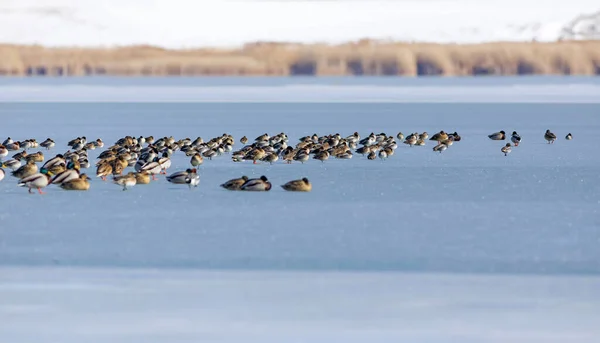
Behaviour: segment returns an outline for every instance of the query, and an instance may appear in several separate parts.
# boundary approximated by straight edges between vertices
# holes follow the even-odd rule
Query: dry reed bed
[[[529,42],[519,43],[493,43],[466,45],[406,43],[385,43],[369,40],[339,45],[307,45],[287,43],[253,43],[238,49],[216,49],[170,50],[149,46],[136,46],[116,48],[48,48],[37,46],[0,45],[0,75],[218,75],[395,75],[406,76],[429,75],[459,76],[466,75],[504,75],[551,74],[600,75],[600,41],[569,41],[546,43]]]

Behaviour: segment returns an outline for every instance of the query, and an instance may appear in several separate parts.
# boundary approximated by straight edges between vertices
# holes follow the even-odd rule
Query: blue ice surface
[[[193,190],[167,183],[164,179],[123,192],[118,186],[95,179],[89,192],[66,192],[55,186],[48,187],[46,196],[30,195],[10,175],[0,182],[0,266],[43,266],[187,268],[297,270],[413,271],[422,272],[540,274],[600,274],[600,157],[598,143],[600,104],[588,103],[395,103],[158,103],[99,102],[71,103],[66,100],[52,103],[2,103],[0,137],[55,139],[58,147],[45,153],[47,158],[67,150],[66,142],[74,137],[102,138],[108,146],[124,135],[142,135],[209,138],[226,133],[233,134],[240,149],[239,138],[285,132],[293,145],[302,135],[339,133],[345,136],[357,131],[363,136],[374,133],[458,131],[463,139],[441,154],[433,153],[431,141],[424,147],[399,146],[394,156],[385,161],[371,161],[357,154],[350,160],[285,164],[281,160],[272,165],[232,162],[228,154],[207,161],[200,167],[201,185]],[[229,192],[218,187],[221,182],[243,175],[268,177],[275,186],[269,193]],[[490,141],[486,135],[499,130],[520,132],[524,142],[507,157],[499,152],[504,142]],[[288,181],[307,176],[313,184],[313,191],[305,194],[287,193],[278,186]],[[170,172],[188,168],[189,158],[177,151]],[[0,79],[3,85],[54,82],[43,80]],[[559,135],[556,144],[548,145],[542,136],[547,128]],[[597,85],[595,79],[576,79],[578,83]],[[568,131],[575,137],[571,142],[563,140]],[[92,162],[101,150],[94,150],[89,152]],[[544,79],[559,86],[563,79]],[[166,79],[165,83],[191,82]],[[164,82],[150,78],[149,84]],[[266,84],[281,82],[270,78]]]

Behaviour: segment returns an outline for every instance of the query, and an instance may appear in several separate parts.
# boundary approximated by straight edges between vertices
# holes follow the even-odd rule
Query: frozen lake
[[[390,159],[370,161],[356,153],[353,159],[269,164],[233,163],[227,154],[200,166],[201,185],[192,191],[160,180],[123,193],[118,186],[95,179],[89,192],[72,193],[50,185],[43,196],[27,194],[10,175],[0,182],[0,276],[0,307],[0,341],[34,342],[31,326],[58,339],[97,340],[101,332],[112,341],[223,341],[390,340],[401,338],[429,342],[449,341],[596,341],[599,333],[591,318],[600,316],[600,155],[596,149],[600,127],[600,82],[585,78],[451,79],[408,80],[386,79],[308,81],[304,79],[223,79],[92,80],[0,79],[1,139],[54,138],[58,146],[45,157],[66,151],[66,142],[74,137],[102,138],[108,146],[124,135],[207,139],[228,132],[238,139],[285,132],[294,145],[302,135],[338,133],[342,135],[378,133],[458,131],[463,139],[441,154],[432,153],[433,144],[412,148],[401,144]],[[217,185],[241,175],[269,177],[275,187],[268,193],[227,192]],[[490,141],[486,135],[500,130],[520,132],[524,142],[506,158],[499,151],[504,142]],[[305,194],[286,193],[277,185],[306,176],[313,182],[313,191]],[[189,159],[178,151],[169,172],[187,168]],[[556,144],[547,145],[542,135],[549,128],[559,136]],[[57,330],[68,323],[79,323],[90,331]],[[197,317],[212,322],[210,331],[198,329]],[[153,322],[157,331],[143,331],[143,322]],[[33,323],[52,314],[52,320],[41,326]],[[101,150],[88,153],[93,160]],[[575,139],[563,140],[570,131]]]

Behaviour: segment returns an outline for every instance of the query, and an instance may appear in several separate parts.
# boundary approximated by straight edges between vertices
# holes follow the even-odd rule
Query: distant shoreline
[[[208,48],[181,50],[173,50],[150,46],[135,46],[112,48],[51,48],[39,46],[0,44],[0,76],[91,76],[95,75],[118,76],[406,76],[410,77],[421,76],[542,75],[600,75],[600,41],[524,42],[505,42],[474,44],[444,44],[380,42],[373,40],[360,41],[339,45],[281,43],[258,42],[246,45],[238,49],[226,49]]]

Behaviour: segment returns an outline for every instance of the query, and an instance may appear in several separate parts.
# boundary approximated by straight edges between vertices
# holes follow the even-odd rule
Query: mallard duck
[[[567,140],[572,140],[572,138],[573,138],[571,133],[568,133],[565,138]]]
[[[278,160],[279,158],[277,154],[275,153],[269,153],[261,160],[270,164],[272,164]]]
[[[64,171],[55,175],[51,180],[51,184],[55,184],[59,185],[65,182],[67,182],[71,180],[79,178],[80,176],[79,168],[78,167],[77,169],[75,164],[71,162],[69,162],[69,163]]]
[[[311,150],[307,149],[300,149],[296,154],[293,159],[296,161],[300,161],[302,164],[307,161],[310,157],[309,152]]]
[[[20,143],[18,142],[11,142],[13,143],[3,144],[6,148],[7,150],[11,151],[15,151],[20,150]]]
[[[19,160],[24,160],[28,155],[27,151],[24,150],[20,152],[13,155],[12,158],[12,159]]]
[[[313,159],[315,159],[319,160],[323,162],[328,159],[330,155],[328,151],[325,150],[318,153],[313,156]],[[341,151],[338,153],[342,153],[346,151],[344,150],[345,151]]]
[[[132,187],[136,185],[137,183],[136,177],[134,172],[129,172],[128,174],[119,176],[113,176],[113,183],[123,186],[123,191],[127,190],[129,188],[127,187]]]
[[[265,150],[261,148],[255,148],[247,153],[244,158],[246,160],[252,160],[254,165],[255,163],[256,165],[256,161],[261,160],[266,154]]]
[[[403,143],[409,145],[411,147],[416,144],[417,140],[418,140],[416,136],[417,135],[412,134],[410,135],[409,135]]]
[[[419,135],[419,139],[426,140],[427,140],[429,136],[427,132],[426,131],[424,132],[423,133]]]
[[[448,139],[448,134],[441,130],[441,131],[435,134],[429,138],[429,140],[436,141],[440,142],[441,141]]]
[[[424,146],[426,145],[425,140],[419,139],[418,138],[415,144],[417,146]]]
[[[9,152],[7,148],[3,145],[0,145],[0,160],[1,162],[3,158],[7,156]]]
[[[492,140],[505,140],[506,137],[505,132],[506,131],[498,131],[500,132],[493,133],[487,136]]]
[[[53,174],[44,168],[42,168],[39,173],[33,174],[22,179],[18,183],[19,188],[24,186],[28,187],[28,192],[33,193],[31,188],[36,188],[40,194],[45,194],[41,189],[45,187],[49,184],[50,178]]]
[[[358,143],[356,142],[360,141],[360,134],[359,136],[358,132],[354,132],[353,134],[347,137],[346,136],[346,141],[354,143]]]
[[[158,159],[158,163],[160,164],[161,170],[161,174],[165,174],[166,176],[166,171],[171,165],[171,159],[169,158],[169,154],[166,152],[165,151],[162,155],[162,157]]]
[[[2,181],[5,177],[5,172],[1,167],[0,169],[0,181]]]
[[[85,191],[89,190],[90,186],[89,180],[88,176],[84,173],[85,174],[82,174],[77,178],[61,183],[60,186],[62,189],[69,190],[74,190]]]
[[[448,147],[451,147],[449,146],[453,145],[454,141],[454,137],[450,135],[447,137],[449,138],[440,142],[438,142],[444,144]]]
[[[42,167],[48,169],[48,170],[55,165],[60,165],[58,164],[66,165],[66,161],[63,155],[61,154],[57,154],[56,156],[46,161]]]
[[[556,139],[556,135],[553,133],[548,129],[549,130],[546,130],[544,137],[548,142],[549,144],[554,142]]]
[[[359,144],[366,146],[368,146],[374,144],[376,141],[376,135],[372,132],[371,131],[370,135],[364,138],[359,141]]]
[[[200,178],[198,174],[197,175],[197,170],[194,168],[193,167],[191,173],[189,173],[185,181],[189,185],[190,189],[193,185],[193,187],[197,187],[198,186],[200,182]]]
[[[120,155],[113,161],[112,166],[112,174],[115,175],[121,175],[122,173],[128,165],[128,161],[125,157],[125,156]]]
[[[378,155],[380,159],[385,160],[388,156],[387,150],[383,149],[379,151]]]
[[[402,132],[399,132],[396,137],[398,137],[396,138],[400,141],[404,141],[405,136],[404,135]]]
[[[515,145],[513,146],[518,146],[520,144],[521,140],[521,136],[515,131],[514,130],[511,136],[511,142]]]
[[[191,172],[192,174],[192,170],[193,169],[189,168],[184,171],[182,171],[176,172],[166,177],[166,180],[171,183],[178,184],[186,184],[186,179]]]
[[[447,135],[450,137],[448,138],[453,137],[453,141],[456,142],[457,142],[461,140],[461,136],[456,132],[452,133]]]
[[[241,186],[248,181],[248,177],[244,175],[240,178],[237,178],[229,180],[219,186],[229,190],[240,190]]]
[[[22,179],[34,174],[38,173],[38,166],[32,161],[28,161],[27,163],[16,170],[12,172],[12,175],[20,179]]]
[[[141,171],[143,172],[139,172],[135,173],[136,180],[136,184],[149,184],[151,179],[149,173],[145,171]]]
[[[259,136],[254,140],[258,142],[259,141],[267,141],[271,138],[270,137],[267,133],[264,134]],[[245,144],[244,142],[243,144]]]
[[[144,171],[151,175],[152,180],[157,180],[155,176],[155,175],[160,174],[161,174],[162,170],[162,168],[159,162],[160,157],[155,157],[153,161],[152,162],[148,162],[143,165],[138,172],[140,172]]]
[[[342,153],[335,155],[335,158],[338,159],[352,159],[353,155],[351,151],[349,150],[348,150],[343,153]]]
[[[248,141],[248,138],[245,136],[244,136],[240,139],[240,143],[245,145]]]
[[[101,163],[97,168],[96,176],[101,178],[102,180],[106,181],[106,177],[112,174],[112,169],[113,169],[110,163]]]
[[[445,144],[440,142],[435,146],[433,147],[433,151],[441,153],[447,149],[449,147]]]
[[[13,171],[17,170],[18,169],[22,166],[22,164],[21,160],[9,159],[11,160],[6,161],[2,163],[2,167],[9,168]]]
[[[47,138],[46,140],[40,143],[41,144],[39,145],[47,150],[49,150],[55,146],[55,142],[50,138]]]
[[[240,188],[240,190],[245,191],[268,191],[270,190],[272,186],[270,182],[268,181],[267,177],[263,175],[259,178],[251,179],[247,180]]]
[[[504,147],[501,148],[501,152],[506,156],[511,152],[511,143],[507,143]]]
[[[37,152],[32,154],[30,154],[25,157],[26,161],[30,161],[30,160],[34,162],[43,162],[44,160],[44,156],[42,152],[40,151]]]
[[[312,186],[308,179],[305,177],[303,178],[298,180],[294,180],[290,181],[283,185],[281,185],[282,188],[287,191],[291,191],[308,192],[312,190]]]
[[[375,160],[377,156],[377,154],[373,151],[371,151],[368,155],[368,157],[367,155],[368,160]]]

